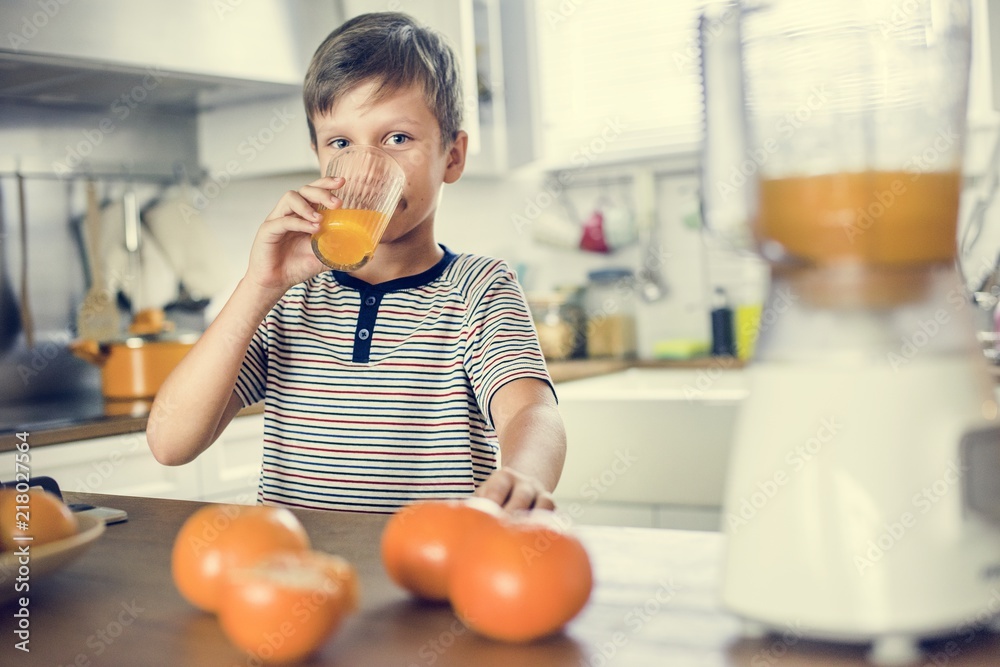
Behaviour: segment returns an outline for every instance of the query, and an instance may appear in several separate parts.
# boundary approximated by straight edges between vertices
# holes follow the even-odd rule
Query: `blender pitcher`
[[[748,221],[756,248],[771,262],[899,266],[954,260],[969,64],[969,9],[967,1],[898,3],[885,0],[814,3],[776,0],[732,6],[715,19],[704,19],[702,33],[706,87],[705,213],[712,223],[732,229]]]
[[[1000,480],[1000,435],[995,426],[997,408],[983,357],[976,349],[967,298],[954,269],[970,52],[970,9],[968,0],[802,2],[798,0],[770,0],[717,5],[700,23],[706,126],[701,204],[708,226],[738,247],[758,253],[770,263],[772,281],[754,359],[746,370],[750,392],[740,410],[722,510],[727,543],[721,600],[732,611],[763,630],[785,630],[793,622],[808,638],[872,643],[874,660],[891,663],[915,658],[920,638],[946,633],[988,603],[992,572],[1000,572],[1000,536],[992,510],[970,499],[982,497],[967,461],[991,461],[987,475]],[[932,503],[919,495],[940,480],[948,480]]]

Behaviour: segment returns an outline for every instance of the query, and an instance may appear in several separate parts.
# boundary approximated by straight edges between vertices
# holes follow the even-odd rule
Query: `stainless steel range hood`
[[[342,13],[336,0],[214,0],[181,0],[141,3],[130,0],[5,0],[0,6],[0,102],[106,107],[118,100],[142,96],[144,104],[181,110],[200,109],[291,93],[299,89],[311,52],[340,21]]]

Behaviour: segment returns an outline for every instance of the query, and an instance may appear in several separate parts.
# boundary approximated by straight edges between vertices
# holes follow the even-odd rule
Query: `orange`
[[[223,631],[233,644],[264,662],[290,662],[300,660],[314,653],[338,628],[344,617],[356,608],[358,596],[357,577],[353,567],[341,558],[316,551],[272,554],[250,567],[234,570],[224,585],[219,612],[220,623]]]
[[[523,518],[483,525],[464,542],[454,556],[449,581],[449,596],[456,614],[472,630],[487,637],[508,642],[526,642],[552,634],[560,629],[581,611],[588,601],[593,585],[592,569],[586,549],[575,537],[557,527],[552,512],[535,510]]]
[[[382,534],[381,551],[383,565],[393,581],[418,597],[429,600],[444,601],[448,596],[448,577],[454,553],[460,542],[480,525],[497,521],[498,507],[491,512],[489,500],[475,505],[459,501],[428,501],[411,505],[400,510],[389,520]]]
[[[374,253],[375,244],[372,239],[381,226],[386,216],[376,211],[353,209],[328,209],[322,211],[323,218],[320,223],[320,230],[314,236],[314,249],[330,264],[347,267],[359,264]]]
[[[309,538],[299,520],[287,509],[264,506],[245,506],[212,504],[197,510],[185,522],[175,539],[172,555],[172,575],[179,592],[192,604],[206,611],[217,611],[225,576],[234,569],[250,566],[270,554],[286,551],[303,551],[309,548]]]
[[[71,510],[56,496],[38,487],[33,487],[25,494],[20,494],[12,489],[0,489],[0,541],[5,549],[13,550],[25,544],[37,546],[72,536],[79,532],[78,520]],[[18,541],[13,538],[31,536],[31,541]]]

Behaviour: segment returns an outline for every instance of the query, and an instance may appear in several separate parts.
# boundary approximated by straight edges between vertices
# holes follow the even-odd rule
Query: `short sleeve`
[[[475,294],[466,318],[466,325],[468,336],[464,359],[465,367],[478,403],[489,424],[493,426],[492,416],[490,412],[491,402],[497,390],[511,381],[523,378],[536,378],[552,386],[524,295],[513,273],[502,263],[491,275],[486,285]]]
[[[236,379],[234,390],[245,408],[264,400],[267,374],[267,318],[265,318],[253,335]]]

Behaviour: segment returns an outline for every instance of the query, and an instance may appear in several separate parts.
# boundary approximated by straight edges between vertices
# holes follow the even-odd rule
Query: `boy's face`
[[[400,202],[382,238],[382,243],[390,243],[404,238],[423,223],[433,221],[439,191],[442,184],[456,182],[463,171],[467,138],[463,131],[451,146],[443,149],[439,123],[425,102],[422,88],[416,84],[390,93],[373,104],[370,100],[378,85],[374,82],[364,82],[341,97],[328,113],[312,118],[315,127],[317,143],[314,147],[322,171],[336,151],[351,145],[369,145],[381,148],[394,158],[403,169],[406,179]]]

